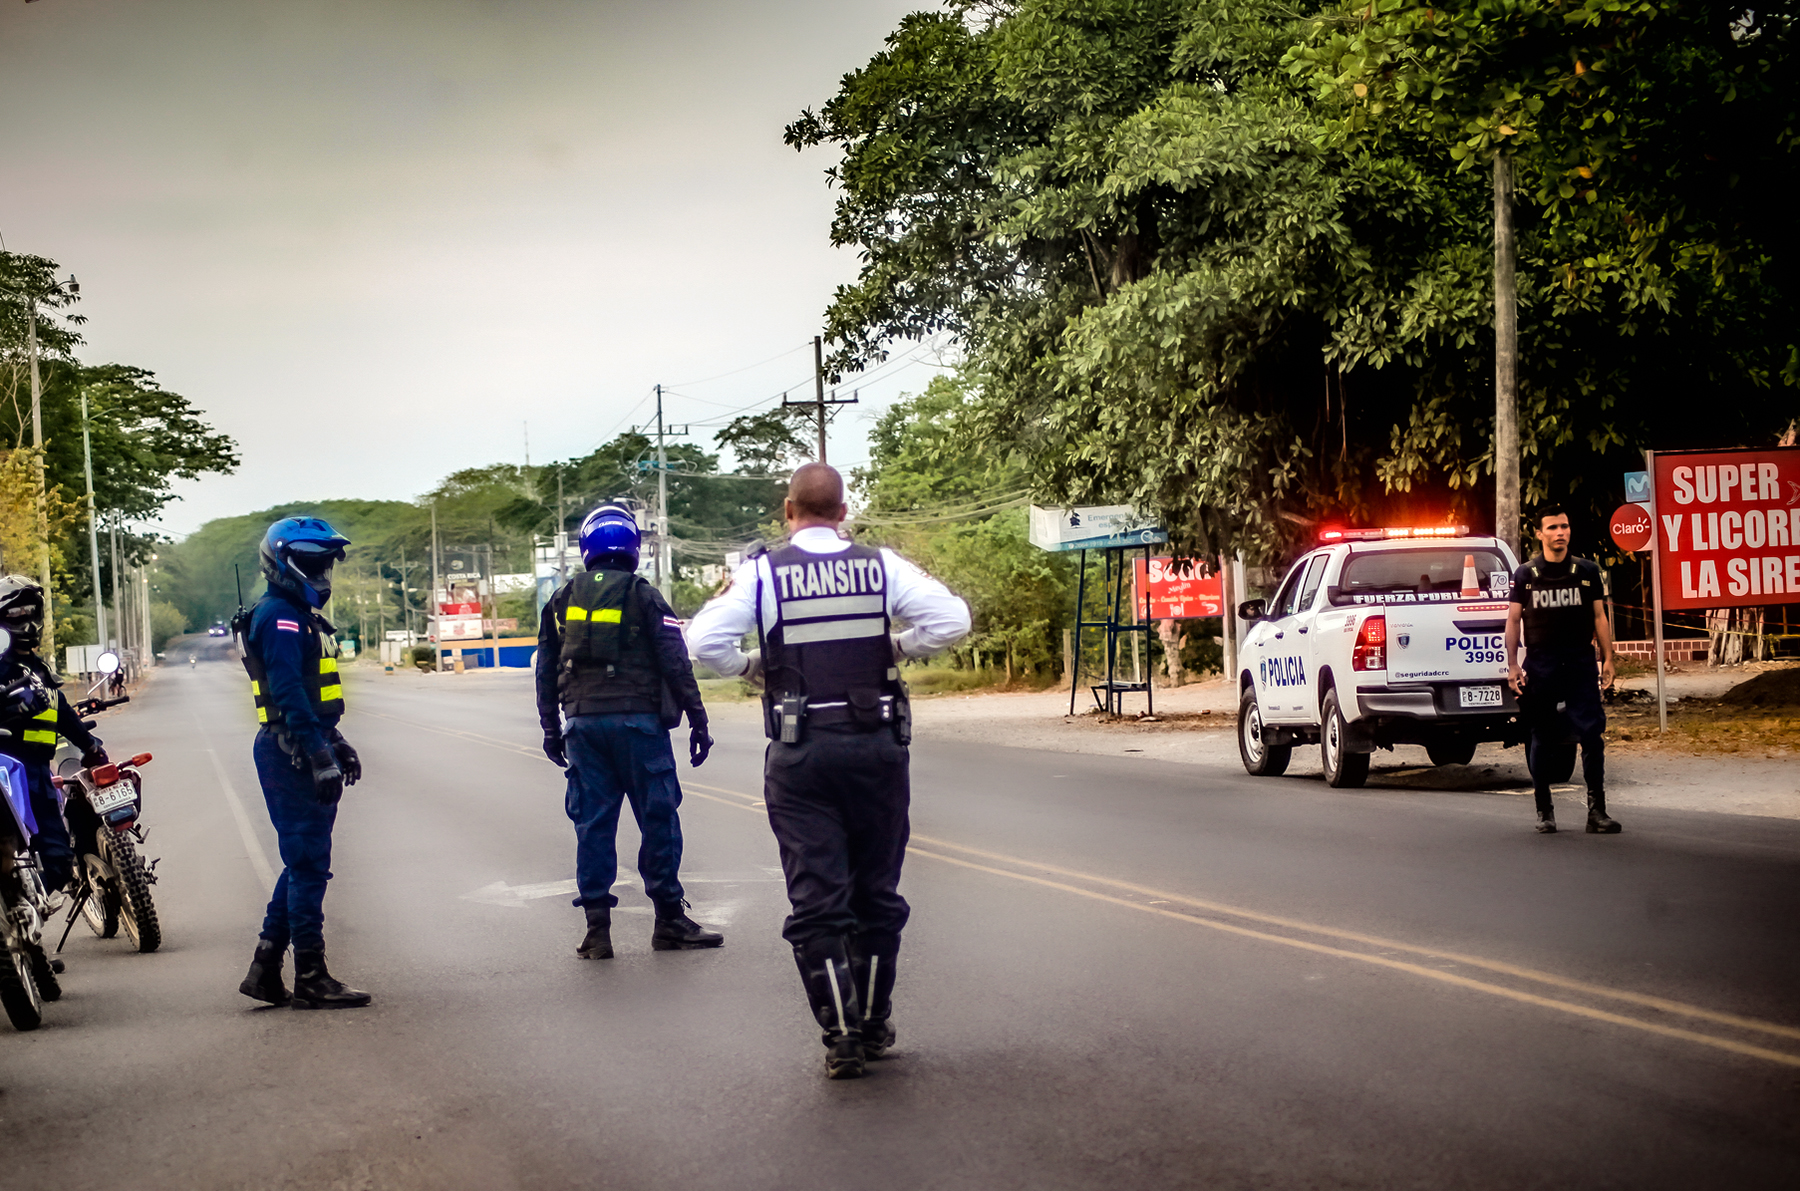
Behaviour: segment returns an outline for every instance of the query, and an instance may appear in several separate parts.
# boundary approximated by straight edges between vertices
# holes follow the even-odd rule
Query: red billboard
[[[1659,453],[1653,457],[1657,560],[1664,607],[1672,610],[1800,602],[1800,447],[1736,451]]]
[[[1140,616],[1144,614],[1144,600],[1147,593],[1150,600],[1149,620],[1220,617],[1224,612],[1221,576],[1208,574],[1203,564],[1163,557],[1149,559],[1146,584],[1146,560],[1139,556],[1134,561],[1134,606]]]

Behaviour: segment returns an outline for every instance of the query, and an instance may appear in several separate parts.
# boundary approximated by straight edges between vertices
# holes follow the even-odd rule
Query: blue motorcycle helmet
[[[271,585],[301,598],[310,608],[321,609],[330,598],[334,563],[343,559],[350,540],[338,533],[324,519],[313,517],[296,517],[278,520],[269,527],[260,545],[260,569]]]
[[[637,569],[641,548],[641,535],[634,515],[630,509],[614,503],[598,506],[586,516],[580,528],[578,537],[579,549],[586,569],[593,570],[601,566],[630,571]]]

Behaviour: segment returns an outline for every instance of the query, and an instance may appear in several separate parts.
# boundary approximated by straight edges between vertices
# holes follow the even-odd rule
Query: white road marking
[[[461,896],[461,900],[518,908],[523,908],[529,900],[574,894],[577,890],[577,881],[569,880],[512,886],[500,880]]]
[[[244,804],[229,779],[216,751],[210,747],[205,750],[211,759],[220,784],[230,806],[249,859],[265,889],[273,889],[275,882],[275,873],[253,829]]]

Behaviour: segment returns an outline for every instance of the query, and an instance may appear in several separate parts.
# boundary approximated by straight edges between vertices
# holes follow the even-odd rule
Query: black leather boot
[[[709,930],[692,921],[685,913],[686,902],[656,904],[656,917],[652,940],[652,949],[659,951],[715,948],[722,945],[724,938],[721,933]]]
[[[323,951],[295,951],[295,981],[291,1005],[295,1009],[335,1009],[367,1006],[372,1000],[371,994],[347,987],[332,977],[327,970]]]
[[[1543,810],[1538,812],[1535,830],[1541,834],[1556,833],[1557,828],[1553,809]]]
[[[794,951],[813,1014],[823,1030],[822,1041],[826,1048],[826,1068],[828,1079],[857,1079],[864,1074],[865,1056],[862,1038],[862,1016],[848,947],[842,937],[827,937],[796,946]]]
[[[589,905],[584,907],[586,917],[587,931],[576,951],[578,957],[584,959],[613,959],[614,953],[610,935],[610,907]]]
[[[286,949],[285,945],[279,947],[271,940],[265,938],[258,941],[248,972],[239,989],[240,993],[255,1000],[276,1006],[284,1006],[290,1003],[292,996],[282,979],[282,968]]]
[[[1588,813],[1585,831],[1591,834],[1615,834],[1621,832],[1622,828],[1618,822],[1607,816],[1604,790],[1595,791],[1590,790],[1588,797]]]
[[[897,944],[890,943],[872,947],[864,940],[852,952],[854,980],[863,1011],[861,1036],[865,1055],[868,1060],[882,1059],[895,1041],[896,1031],[891,1022],[892,996],[897,968]]]

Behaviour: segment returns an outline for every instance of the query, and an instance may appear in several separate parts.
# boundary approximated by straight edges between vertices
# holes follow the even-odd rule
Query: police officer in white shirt
[[[897,953],[910,908],[897,889],[909,833],[909,713],[896,662],[937,653],[969,633],[970,615],[966,603],[896,553],[848,542],[837,531],[847,514],[840,474],[824,464],[807,464],[793,474],[784,508],[790,543],[754,556],[737,570],[729,587],[694,616],[687,633],[691,656],[724,676],[740,675],[765,689],[765,805],[778,842],[792,910],[782,932],[794,951],[813,1014],[823,1028],[829,1078],[861,1076],[865,1057],[881,1057],[894,1041],[891,1012]],[[746,655],[739,643],[754,630],[759,649]],[[895,637],[894,620],[910,625]]]

